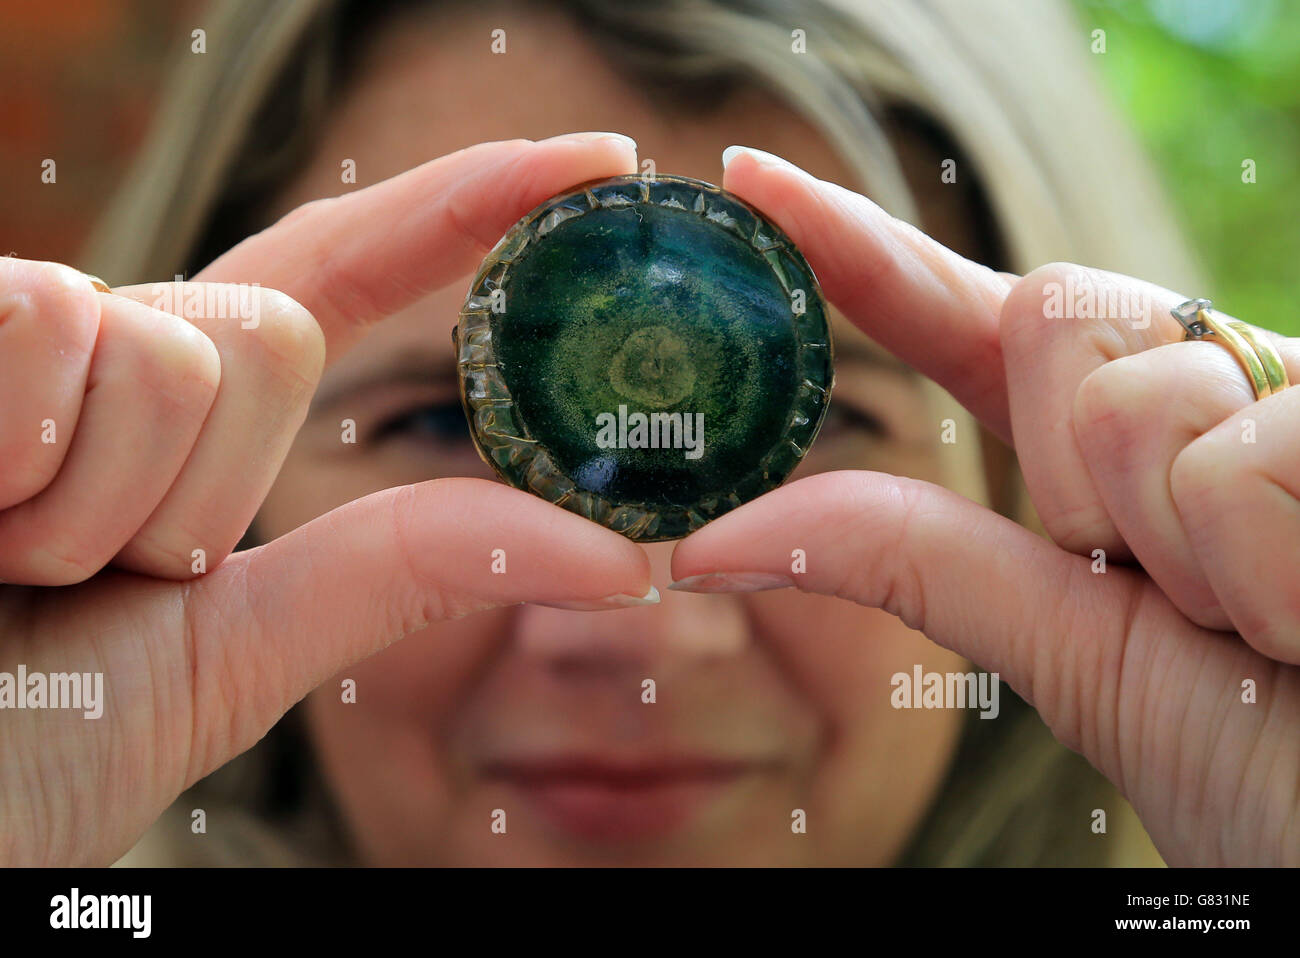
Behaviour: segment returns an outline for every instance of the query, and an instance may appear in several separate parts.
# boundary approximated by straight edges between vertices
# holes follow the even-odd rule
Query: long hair
[[[987,265],[1020,273],[1051,260],[1068,260],[1142,276],[1173,288],[1197,289],[1200,269],[1183,246],[1151,169],[1094,80],[1084,31],[1059,4],[1042,0],[672,0],[618,5],[597,0],[532,0],[567,10],[615,66],[657,91],[719,94],[738,84],[757,85],[808,119],[854,170],[856,188],[902,219],[926,226],[884,127],[886,116],[918,116],[960,158],[959,175],[975,181],[1002,262]],[[207,53],[181,53],[151,135],[79,264],[111,283],[142,282],[189,274],[266,222],[270,201],[300,169],[368,32],[399,8],[433,5],[412,0],[229,0],[214,7],[207,20]],[[997,722],[969,721],[947,776],[901,864],[1159,864],[1128,803],[1083,759],[1056,742],[1031,708],[1005,688],[1003,714]],[[344,838],[309,759],[294,709],[261,744],[192,788],[123,863],[347,861]],[[951,417],[982,438],[946,455],[946,485],[1041,532],[1010,454],[937,385],[926,380],[927,399],[939,417]],[[231,840],[177,848],[176,836],[188,836],[188,810],[206,803],[228,808]],[[1108,835],[1103,840],[1089,828],[1095,808],[1108,812]],[[807,54],[790,55],[795,32],[801,31]]]

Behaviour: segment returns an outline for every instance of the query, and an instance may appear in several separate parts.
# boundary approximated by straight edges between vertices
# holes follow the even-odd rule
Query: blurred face
[[[576,612],[522,605],[428,628],[325,683],[305,703],[313,743],[363,862],[375,864],[886,864],[897,855],[933,798],[957,740],[960,711],[892,709],[889,677],[896,672],[965,670],[964,663],[884,613],[790,590],[740,595],[695,595],[666,591],[673,542],[646,546],[663,600],[656,606],[604,612]],[[279,203],[281,211],[341,191],[340,162],[354,158],[361,186],[477,142],[585,130],[629,133],[658,170],[719,182],[721,149],[736,142],[781,154],[820,177],[856,187],[854,177],[812,127],[759,91],[741,92],[711,112],[672,112],[611,71],[588,41],[564,21],[539,13],[395,21],[378,36],[347,95],[338,102],[315,159]],[[472,448],[458,397],[450,335],[471,276],[388,319],[327,372],[313,409],[256,524],[263,539],[274,538],[340,505],[380,489],[439,477],[494,477]],[[894,365],[836,312],[837,385],[821,436],[794,478],[836,468],[872,469],[939,481],[935,422],[911,373]],[[960,247],[964,223],[923,191],[937,238]],[[487,43],[493,27],[506,28],[510,53],[493,57]],[[357,683],[356,704],[341,703],[339,681],[346,676]],[[343,419],[356,421],[356,444],[341,442]],[[643,680],[656,681],[656,702],[642,702]],[[796,809],[806,813],[806,835],[791,831]],[[492,831],[496,809],[505,812],[506,834]],[[923,147],[903,139],[904,162]]]

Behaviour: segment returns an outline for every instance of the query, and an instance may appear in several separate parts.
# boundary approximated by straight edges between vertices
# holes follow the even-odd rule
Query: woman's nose
[[[652,661],[666,657],[717,657],[738,655],[751,640],[749,619],[740,598],[736,595],[678,593],[664,588],[671,580],[670,563],[674,542],[644,545],[651,562],[653,582],[659,587],[660,603],[610,611],[569,611],[534,605],[523,605],[515,622],[517,646],[525,652],[561,658],[598,660],[609,663],[613,660]]]

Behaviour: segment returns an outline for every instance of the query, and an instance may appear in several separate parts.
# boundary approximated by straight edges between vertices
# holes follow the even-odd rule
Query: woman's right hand
[[[0,668],[0,864],[108,864],[120,857],[184,789],[257,742],[292,705],[338,670],[433,622],[523,601],[614,607],[651,589],[646,554],[626,538],[523,492],[479,479],[442,479],[384,491],[350,503],[265,546],[231,555],[280,468],[324,368],[358,339],[368,325],[468,273],[513,222],[550,196],[586,179],[636,172],[635,145],[624,139],[583,134],[538,141],[514,140],[470,147],[353,194],[305,205],[221,257],[190,283],[95,290],[84,274],[58,264],[0,258]],[[81,708],[15,708],[36,703],[33,676],[102,672],[102,698]],[[508,574],[491,573],[492,550],[506,550]]]

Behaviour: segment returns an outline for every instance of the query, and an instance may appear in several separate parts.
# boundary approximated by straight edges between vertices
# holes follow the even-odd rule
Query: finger
[[[626,538],[521,491],[482,479],[444,479],[388,490],[354,501],[268,545],[235,555],[208,576],[186,585],[190,664],[185,674],[196,676],[188,781],[192,782],[252,744],[296,701],[337,671],[434,622],[523,601],[580,601],[612,596],[642,597],[652,592],[647,554]]]
[[[0,511],[30,498],[50,484],[60,468],[77,424],[99,322],[99,300],[86,276],[61,264],[0,257]]]
[[[1217,343],[1177,342],[1104,363],[1083,379],[1075,396],[1072,431],[1105,515],[1154,581],[1189,619],[1208,628],[1227,629],[1233,625],[1208,574],[1209,570],[1192,548],[1171,489],[1171,473],[1176,460],[1190,444],[1254,403],[1253,391],[1234,357]],[[1277,347],[1292,376],[1300,375],[1300,343],[1280,341]],[[1208,556],[1213,563],[1237,562],[1247,553],[1226,553]],[[1240,455],[1241,435],[1234,444],[1222,452]]]
[[[727,159],[723,185],[772,218],[808,259],[828,299],[846,313],[846,317],[886,349],[940,384],[1003,440],[1010,441],[1011,433],[998,323],[999,311],[1011,283],[1007,276],[970,261],[942,246],[914,227],[891,216],[863,196],[832,183],[823,181],[772,155],[748,149]]]
[[[1241,676],[1258,673],[1258,656],[1243,644],[1190,624],[1144,576],[1118,566],[1094,575],[1090,560],[1060,550],[1048,541],[946,489],[916,480],[867,472],[832,472],[813,476],[770,492],[702,528],[677,544],[672,563],[675,589],[681,580],[718,573],[787,577],[799,590],[837,596],[899,616],[905,624],[1004,679],[1037,710],[1059,741],[1082,753],[1133,800],[1140,814],[1168,801],[1169,764],[1189,775],[1206,763],[1209,735],[1222,733],[1225,741],[1251,741],[1265,719],[1262,710],[1234,708]],[[790,573],[793,549],[803,549],[806,571]],[[1174,747],[1155,738],[1172,727]],[[708,578],[703,587],[717,592],[716,580]],[[1200,729],[1211,717],[1217,727]]]
[[[309,202],[217,259],[194,278],[205,281],[255,283],[287,293],[314,316],[325,335],[328,364],[346,350],[368,325],[472,271],[512,224],[551,196],[585,180],[636,172],[635,144],[627,138],[608,134],[573,134],[540,141],[516,140],[480,144],[445,156],[375,185],[339,197]]]
[[[57,477],[35,497],[0,513],[0,581],[32,585],[63,585],[84,581],[105,566],[148,518],[185,462],[218,388],[220,365],[215,347],[201,332],[179,318],[110,294],[97,294],[100,305],[99,327],[77,428]]]
[[[216,284],[177,283],[118,288],[114,292],[185,316],[215,344],[221,363],[221,381],[216,397],[186,463],[157,508],[115,559],[115,566],[167,579],[189,578],[198,570],[215,568],[238,544],[272,485],[300,427],[321,374],[324,358],[324,339],[313,317],[289,297],[272,289]]]
[[[1300,666],[1300,506],[1300,389],[1292,387],[1243,408],[1187,445],[1175,458],[1169,478],[1172,496],[1192,548],[1224,610],[1247,643],[1269,658]],[[1297,375],[1290,367],[1288,373],[1294,383]]]
[[[1058,262],[1032,271],[1013,287],[1003,306],[1000,324],[1016,454],[1030,497],[1047,532],[1062,548],[1085,555],[1102,548],[1114,562],[1132,558],[1131,546],[1119,532],[1088,468],[1074,426],[1076,396],[1083,381],[1109,361],[1182,339],[1183,329],[1168,311],[1187,297],[1125,276]],[[1135,415],[1159,415],[1148,406],[1130,411]],[[1105,424],[1095,424],[1094,431],[1105,429]]]
[[[721,572],[783,577],[800,590],[834,595],[899,616],[906,625],[989,669],[995,669],[1030,702],[1057,709],[1062,723],[1079,704],[1057,701],[1069,690],[1073,670],[1085,664],[1074,656],[1086,654],[1090,669],[1118,655],[1124,629],[1115,612],[1128,606],[1140,580],[1126,569],[1093,577],[1088,560],[1061,551],[1046,540],[944,488],[916,480],[870,472],[842,471],[818,474],[781,487],[715,521],[678,543],[672,560],[673,588],[684,578]],[[1086,623],[1090,639],[1087,649],[1073,649],[1061,640]],[[805,558],[803,571],[791,573],[792,552],[799,548]],[[1087,734],[1081,726],[1073,731],[1077,738]]]

